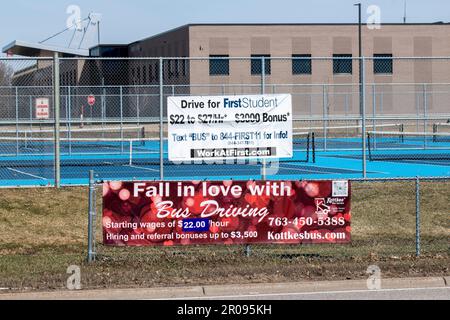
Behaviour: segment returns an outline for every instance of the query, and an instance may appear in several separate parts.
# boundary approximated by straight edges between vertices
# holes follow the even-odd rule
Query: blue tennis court
[[[75,185],[88,184],[88,170],[94,170],[97,179],[106,180],[160,180],[160,168],[159,141],[138,139],[120,140],[81,139],[70,141],[61,141],[61,185]],[[367,177],[371,178],[394,177],[408,177],[425,176],[429,177],[450,175],[450,142],[447,138],[437,140],[435,136],[417,137],[384,136],[375,138],[369,136],[367,143],[366,161]],[[303,137],[294,143],[294,157],[290,159],[283,159],[279,162],[267,162],[266,169],[267,179],[349,179],[362,177],[362,145],[361,138],[344,138],[326,139]],[[54,145],[52,139],[40,139],[21,141],[13,139],[9,141],[0,141],[0,186],[54,185]],[[167,161],[167,145],[164,144],[164,179],[171,180],[261,179],[262,164],[255,161],[234,161],[193,164],[174,164]]]

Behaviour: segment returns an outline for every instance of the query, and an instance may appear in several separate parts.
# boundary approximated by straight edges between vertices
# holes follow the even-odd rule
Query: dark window
[[[312,72],[311,54],[295,54],[293,55],[292,56],[292,74],[296,75],[305,74],[311,74]]]
[[[148,69],[149,78],[149,82],[152,82],[154,78],[153,77],[153,65],[151,64],[149,64]]]
[[[141,82],[141,71],[139,67],[136,68],[137,73],[136,77],[136,81],[139,85]]]
[[[186,58],[182,58],[181,61],[181,66],[182,76],[186,76]]]
[[[392,54],[374,54],[373,65],[373,72],[376,74],[392,74],[393,72],[393,63]],[[376,59],[378,58],[383,58],[381,59]]]
[[[353,56],[350,54],[333,54],[333,73],[336,74],[352,74],[352,59],[349,59]]]
[[[175,76],[178,77],[179,77],[180,73],[179,71],[180,69],[180,63],[181,63],[180,59],[176,59],[175,62]]]
[[[264,57],[265,65],[265,74],[271,74],[271,64],[270,55],[264,55],[258,54],[260,55],[251,55],[251,74],[254,75],[260,75],[262,72],[262,57]]]
[[[143,67],[143,84],[146,84],[147,82],[147,72],[145,64]]]
[[[212,75],[229,75],[229,62],[228,55],[210,55],[209,64],[209,74]]]
[[[169,80],[172,76],[172,59],[168,59],[167,61],[168,75]]]
[[[157,62],[154,66],[154,77],[155,81],[159,81],[160,73],[159,75],[160,71],[160,64],[158,63]]]

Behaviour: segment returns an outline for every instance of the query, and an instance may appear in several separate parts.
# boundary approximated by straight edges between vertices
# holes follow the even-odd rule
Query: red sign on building
[[[47,98],[37,98],[35,102],[35,118],[38,119],[49,119],[50,114],[49,113],[49,99]]]
[[[87,97],[87,101],[89,106],[93,106],[95,104],[96,100],[95,96],[94,95],[90,95]]]

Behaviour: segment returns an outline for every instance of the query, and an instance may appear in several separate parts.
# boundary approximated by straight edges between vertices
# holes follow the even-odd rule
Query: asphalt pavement
[[[400,278],[382,279],[376,289],[368,289],[367,279],[355,280],[329,281],[315,281],[288,283],[231,284],[225,285],[195,286],[144,288],[119,289],[77,290],[51,291],[45,292],[38,291],[20,292],[6,292],[0,293],[0,300],[36,299],[55,300],[94,300],[98,299],[119,300],[182,300],[186,299],[193,300],[299,300],[303,299],[314,300],[369,300],[373,299],[386,300],[394,300],[398,299],[407,300],[450,300],[450,277],[429,277],[425,278]]]

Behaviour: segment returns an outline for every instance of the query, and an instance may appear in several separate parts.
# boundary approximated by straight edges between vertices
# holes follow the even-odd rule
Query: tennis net
[[[156,138],[125,139],[121,138],[73,138],[61,137],[60,142],[61,166],[70,166],[145,165],[159,165],[162,157],[164,165],[181,165],[168,160],[167,140],[163,140],[163,156],[160,155],[160,140]],[[55,139],[48,137],[8,137],[0,136],[0,167],[42,167],[54,165]],[[293,158],[279,159],[283,162],[308,162],[315,159],[313,134],[306,132],[297,132],[293,134],[294,152]],[[181,164],[206,164],[196,161],[184,162]]]
[[[450,133],[420,132],[377,132],[369,131],[367,134],[367,143],[368,157],[370,161],[383,160],[393,161],[398,160],[425,160],[429,161],[450,160]]]
[[[281,158],[277,161],[284,162],[315,162],[315,141],[313,132],[305,132],[293,131],[292,135],[293,147],[293,158]]]
[[[157,165],[160,163],[159,148],[159,140],[151,139],[138,139],[104,138],[100,139],[94,138],[77,138],[75,139],[61,138],[60,142],[61,166],[116,165],[125,165],[138,164]],[[34,137],[20,138],[16,138],[0,137],[0,167],[13,167],[22,166],[33,167],[54,166],[54,152],[55,142],[53,138],[38,138]]]
[[[433,124],[433,138],[434,142],[450,142],[450,140],[449,136],[445,135],[440,135],[440,133],[450,133],[450,123],[437,123]]]
[[[336,126],[314,127],[311,128],[315,136],[314,146],[316,150],[326,151],[335,150],[362,150],[362,129],[360,125],[349,126]],[[404,132],[404,124],[399,123],[388,124],[368,125],[366,129],[376,132]]]
[[[113,127],[103,127],[81,128],[74,128],[62,127],[59,132],[61,138],[73,139],[82,138],[109,138],[132,139],[144,139],[146,134],[144,126],[126,126],[120,127],[117,126]],[[0,133],[0,137],[28,139],[31,138],[54,138],[55,131],[53,129],[45,128],[46,129],[34,130],[26,130],[16,129],[2,130]]]

